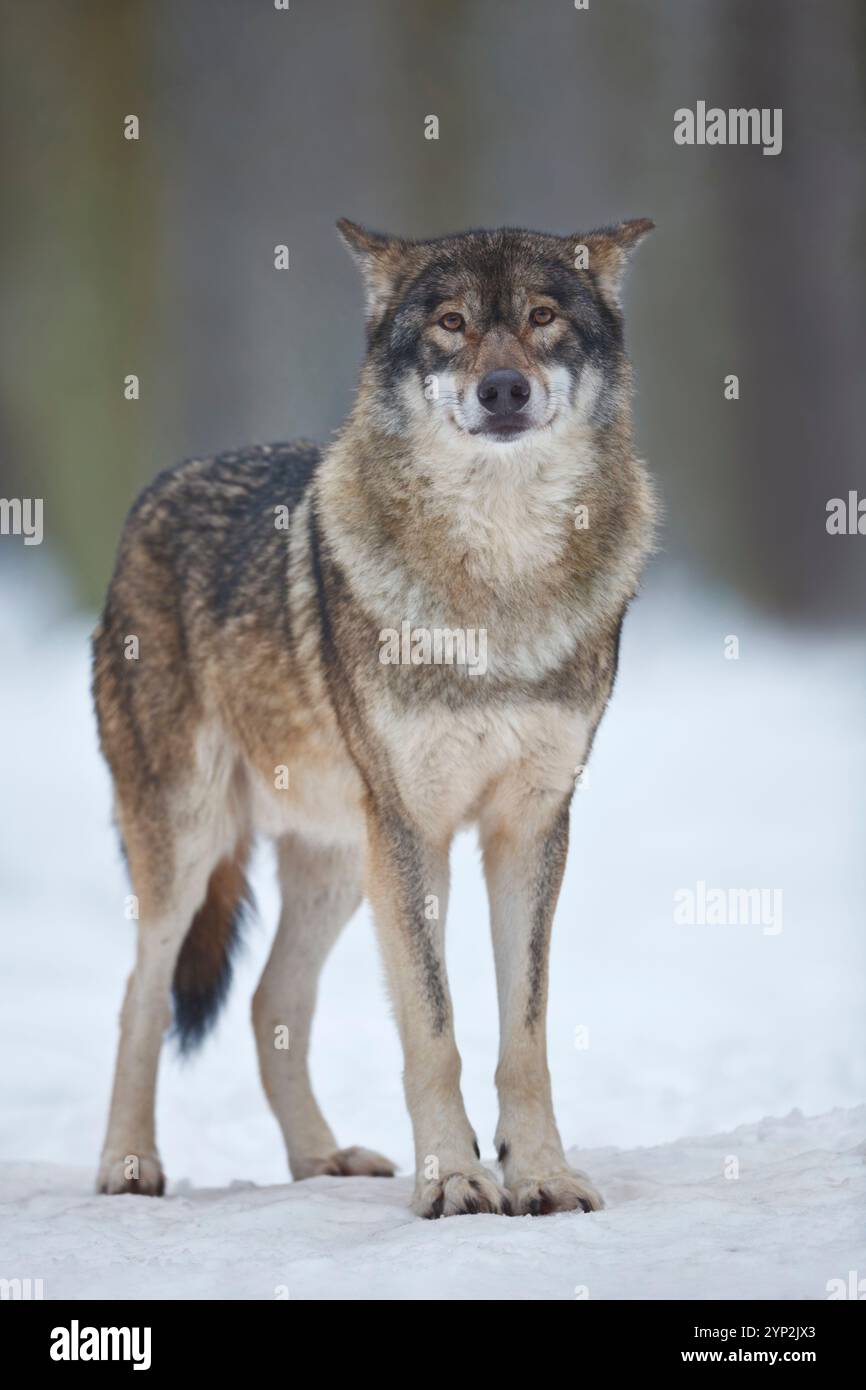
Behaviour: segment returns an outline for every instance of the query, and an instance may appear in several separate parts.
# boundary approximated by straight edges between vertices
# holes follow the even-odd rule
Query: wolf
[[[337,228],[359,264],[365,289],[367,346],[352,412],[329,448],[305,441],[252,447],[170,467],[146,488],[128,514],[100,625],[94,635],[94,692],[101,745],[113,778],[116,817],[138,906],[137,954],[125,995],[109,1119],[97,1184],[103,1193],[162,1194],[165,1180],[155,1138],[155,1095],[160,1047],[171,1022],[183,1051],[203,1040],[226,994],[248,896],[245,872],[254,836],[274,839],[282,897],[278,929],[251,1007],[262,1081],[285,1142],[292,1177],[394,1174],[390,1160],[361,1146],[340,1147],[310,1088],[308,1048],[318,977],[328,952],[366,894],[371,906],[404,1057],[404,1087],[416,1147],[413,1211],[425,1219],[468,1213],[534,1214],[598,1210],[603,1201],[587,1176],[569,1167],[553,1112],[545,1033],[550,934],[568,848],[570,801],[616,676],[621,626],[652,544],[656,512],[653,485],[634,448],[620,290],[630,254],[654,224],[642,218],[574,237],[500,228],[417,241],[382,235],[342,219]],[[464,1105],[443,947],[452,838],[466,825],[477,827],[488,891],[499,1005],[497,1173],[484,1164]],[[483,670],[452,634],[485,633]],[[429,658],[436,632],[450,635],[438,661]],[[407,625],[418,643],[387,642]]]

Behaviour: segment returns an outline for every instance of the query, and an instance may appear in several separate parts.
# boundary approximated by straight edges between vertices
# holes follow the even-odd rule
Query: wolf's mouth
[[[532,428],[530,421],[515,416],[510,418],[502,418],[488,422],[469,431],[472,435],[503,439],[512,438]]]

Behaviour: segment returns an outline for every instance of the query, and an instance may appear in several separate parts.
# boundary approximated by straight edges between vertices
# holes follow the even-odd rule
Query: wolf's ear
[[[655,225],[650,219],[642,218],[623,222],[570,240],[575,249],[574,265],[579,266],[582,259],[586,259],[590,270],[595,276],[601,290],[616,307],[620,305],[623,278],[632,253],[639,243],[653,230]],[[578,249],[582,246],[586,248],[586,257],[582,258]]]
[[[395,284],[399,265],[406,248],[406,242],[367,230],[345,218],[341,218],[336,225],[341,237],[360,267],[365,287],[367,316],[369,320],[375,320],[385,308]]]

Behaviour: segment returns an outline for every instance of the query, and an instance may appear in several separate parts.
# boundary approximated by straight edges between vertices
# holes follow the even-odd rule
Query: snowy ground
[[[573,1151],[571,1159],[590,1170],[606,1194],[609,1209],[593,1215],[510,1219],[484,1215],[423,1223],[407,1211],[411,1180],[327,1179],[260,1187],[240,1181],[221,1188],[194,1188],[184,1182],[170,1199],[126,1198],[113,1202],[88,1194],[88,1171],[34,1163],[7,1165],[3,1182],[5,1201],[17,1204],[3,1243],[5,1268],[43,1279],[46,1298],[534,1299],[759,1298],[826,1299],[829,1281],[866,1269],[852,1220],[866,1211],[866,1106],[806,1120],[797,1112],[718,1136],[644,1149]],[[724,1177],[732,1158],[739,1160],[739,1177]]]
[[[247,1007],[277,914],[268,851],[262,850],[255,877],[261,912],[219,1031],[201,1057],[183,1066],[166,1051],[159,1104],[160,1146],[172,1186],[167,1201],[89,1195],[107,1107],[118,1009],[134,938],[122,912],[126,883],[109,822],[109,783],[96,753],[87,686],[86,621],[65,613],[42,586],[3,574],[1,582],[0,1044],[5,1065],[0,1091],[0,1277],[44,1278],[47,1297],[197,1297],[296,1298],[572,1298],[585,1285],[590,1297],[826,1297],[827,1280],[866,1273],[866,1046],[863,824],[866,799],[863,656],[852,639],[779,632],[729,601],[688,599],[689,582],[655,579],[628,619],[619,686],[595,748],[588,786],[575,798],[572,849],[554,940],[549,1038],[556,1105],[564,1140],[604,1192],[609,1209],[596,1215],[513,1220],[484,1216],[423,1224],[406,1211],[409,1179],[287,1181],[280,1140],[258,1081]],[[412,1157],[396,1042],[367,915],[351,923],[326,969],[314,1042],[314,1075],[320,1100],[342,1144],[361,1143],[390,1154],[407,1173]],[[494,1129],[495,998],[483,892],[474,841],[466,836],[455,846],[449,957],[468,1111],[488,1156]],[[765,925],[677,925],[673,895],[701,881],[712,887],[782,889],[781,932]],[[728,634],[740,637],[740,660],[723,659]]]

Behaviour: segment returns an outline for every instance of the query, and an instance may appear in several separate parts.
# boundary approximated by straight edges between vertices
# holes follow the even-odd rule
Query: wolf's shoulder
[[[163,469],[139,494],[129,513],[129,522],[133,524],[154,520],[183,520],[185,524],[203,523],[207,517],[233,515],[239,518],[253,510],[282,505],[292,507],[300,501],[314,474],[322,455],[322,447],[313,440],[299,440],[241,447],[204,457],[190,457]]]
[[[277,595],[282,592],[280,576],[285,566],[290,523],[307,497],[323,450],[310,440],[285,443],[257,445],[186,460],[162,470],[140,494],[130,510],[122,534],[111,588],[115,591],[129,582],[138,591],[151,584],[177,586],[177,591],[202,594],[216,616],[226,616],[249,605],[262,588],[271,587]]]

